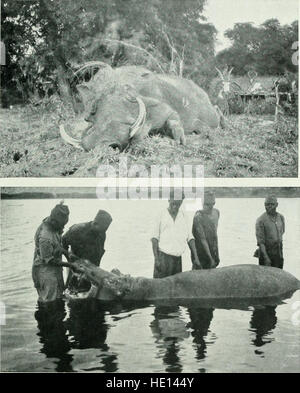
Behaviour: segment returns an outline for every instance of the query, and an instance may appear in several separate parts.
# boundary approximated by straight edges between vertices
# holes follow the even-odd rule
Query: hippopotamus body
[[[192,300],[237,299],[243,300],[248,299],[284,299],[300,288],[300,281],[289,273],[277,268],[247,264],[231,266],[207,270],[197,270],[182,272],[162,279],[152,279],[140,277],[135,278],[116,272],[108,272],[91,264],[90,262],[81,260],[75,263],[84,272],[84,276],[94,284],[90,292],[85,297],[94,297],[103,301],[148,301],[153,302],[163,300],[171,300],[180,303],[181,301]]]

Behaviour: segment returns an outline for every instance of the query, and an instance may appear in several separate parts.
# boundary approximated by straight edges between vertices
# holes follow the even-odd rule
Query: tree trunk
[[[67,76],[61,64],[57,63],[57,79],[60,96],[62,100],[65,104],[69,104],[71,101],[73,105],[71,88],[70,87]]]
[[[77,109],[75,104],[75,100],[73,96],[69,78],[68,77],[69,71],[67,65],[67,61],[65,57],[63,49],[60,42],[59,31],[57,23],[52,13],[48,8],[45,0],[40,0],[40,8],[41,16],[46,19],[48,23],[46,35],[47,43],[53,52],[54,54],[54,60],[57,68],[58,76],[58,84],[60,96],[62,100],[65,104],[71,103],[75,112],[77,113]]]

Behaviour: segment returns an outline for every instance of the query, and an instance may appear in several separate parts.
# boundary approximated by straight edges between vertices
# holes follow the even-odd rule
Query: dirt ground
[[[98,146],[91,152],[83,152],[65,143],[61,138],[59,132],[59,123],[72,120],[75,116],[70,114],[62,108],[51,110],[44,108],[34,108],[27,106],[0,110],[1,128],[1,137],[0,176],[5,177],[61,177],[65,176],[80,177],[95,177],[100,164],[113,164],[117,169],[121,158],[127,158],[127,167],[133,164],[141,164],[149,168],[153,165],[205,165],[205,177],[296,177],[298,168],[298,134],[297,119],[292,117],[281,119],[276,125],[271,116],[229,115],[225,129],[205,129],[200,135],[188,135],[186,146],[176,145],[170,138],[157,136],[147,138],[137,145],[133,145],[125,152],[120,153],[112,149]]]

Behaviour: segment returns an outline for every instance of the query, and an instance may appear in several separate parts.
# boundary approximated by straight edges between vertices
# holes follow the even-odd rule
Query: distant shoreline
[[[96,190],[95,188],[72,188],[74,187],[66,188],[25,188],[5,187],[1,189],[1,200],[16,199],[75,199],[97,199]],[[207,190],[214,191],[216,198],[263,198],[271,194],[275,194],[278,198],[283,197],[287,198],[290,197],[295,198],[300,197],[300,187],[224,187],[208,187]]]

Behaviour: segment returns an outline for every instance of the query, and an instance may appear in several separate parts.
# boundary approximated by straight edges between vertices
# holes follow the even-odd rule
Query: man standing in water
[[[282,240],[285,229],[285,221],[284,216],[277,212],[278,203],[275,196],[270,196],[265,199],[265,208],[266,212],[259,217],[256,222],[256,232],[257,244],[259,247],[259,264],[262,265],[276,267],[282,269],[284,260],[283,257],[283,247]]]
[[[182,272],[182,254],[184,253],[187,242],[196,261],[197,264],[198,259],[195,246],[195,241],[192,235],[190,226],[184,213],[180,208],[184,198],[183,194],[180,199],[175,198],[176,193],[172,191],[169,200],[169,205],[167,209],[163,210],[157,222],[156,222],[152,239],[152,247],[155,260],[153,278],[162,278]]]
[[[106,238],[106,232],[112,221],[110,214],[103,210],[99,210],[94,220],[90,222],[77,224],[73,225],[62,238],[63,247],[68,250],[71,245],[71,259],[76,259],[80,258],[88,260],[95,265],[99,267],[102,257],[105,254],[104,245]],[[68,286],[81,291],[85,291],[90,288],[90,284],[88,281],[81,279],[78,283],[71,271],[67,280]]]
[[[42,303],[50,302],[62,298],[64,289],[64,284],[62,268],[63,266],[73,269],[73,267],[70,263],[62,262],[62,254],[65,254],[68,259],[68,255],[62,247],[61,236],[63,229],[69,218],[69,208],[61,202],[53,208],[49,217],[45,218],[36,231],[34,240],[35,244],[34,258],[32,270],[32,276],[36,290],[37,290],[39,297],[38,301]]]
[[[200,263],[194,261],[192,256],[193,269],[209,269],[217,267],[220,261],[219,256],[217,231],[220,214],[219,210],[214,208],[215,202],[215,196],[213,192],[207,191],[204,194],[203,209],[196,212],[194,217],[192,230],[195,241],[198,259]]]

